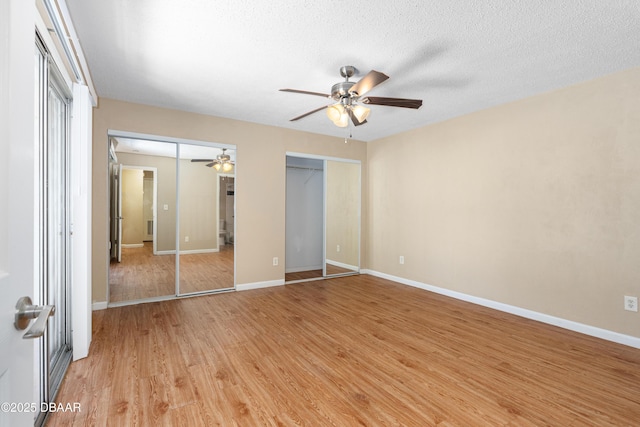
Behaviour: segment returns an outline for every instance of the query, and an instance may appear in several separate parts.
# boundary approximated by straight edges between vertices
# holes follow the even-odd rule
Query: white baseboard
[[[363,269],[361,273],[378,277],[443,295],[515,315],[595,337],[640,349],[640,338],[627,335],[604,329],[580,323],[522,308],[458,292],[387,274],[367,269]]]
[[[143,243],[135,244],[124,244],[124,243],[120,246],[123,248],[140,248],[144,247],[144,245]]]
[[[354,271],[358,271],[360,267],[332,260],[327,259],[325,263],[338,267]]]
[[[105,301],[101,301],[103,302],[93,302],[92,305],[92,311],[104,310],[107,309],[108,305],[109,304]]]
[[[280,286],[284,285],[284,279],[277,279],[279,280],[266,281],[262,282],[258,282],[243,284],[236,284],[236,291],[244,291],[248,290],[264,288],[276,286]]]

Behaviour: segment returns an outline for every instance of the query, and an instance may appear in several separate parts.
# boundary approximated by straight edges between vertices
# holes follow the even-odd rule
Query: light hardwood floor
[[[145,242],[142,248],[122,248],[122,263],[111,261],[109,271],[109,284],[110,302],[118,302],[143,299],[161,296],[175,295],[175,255],[153,255],[153,242]],[[233,245],[224,245],[219,252],[196,254],[180,254],[180,287],[181,293],[199,292],[216,289],[229,288],[234,287],[234,252]]]
[[[637,426],[640,419],[640,350],[611,343],[366,275],[361,275],[255,290],[115,308],[93,313],[94,334],[89,357],[72,363],[57,398],[58,403],[81,402],[81,413],[54,413],[48,426],[255,426],[350,426],[354,425],[457,426]]]

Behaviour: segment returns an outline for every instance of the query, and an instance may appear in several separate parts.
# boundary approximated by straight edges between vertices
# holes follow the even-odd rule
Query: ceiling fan
[[[222,154],[216,156],[216,159],[191,159],[191,162],[207,162],[206,167],[212,167],[218,171],[222,170],[223,172],[227,172],[231,171],[233,167],[235,162],[233,162],[228,154],[226,154],[226,148],[222,148]]]
[[[372,70],[356,83],[348,80],[357,72],[354,66],[344,66],[339,69],[341,76],[345,78],[345,81],[334,84],[330,94],[292,89],[280,89],[280,91],[320,96],[335,100],[334,104],[321,107],[291,119],[290,121],[296,121],[326,108],[326,113],[336,126],[346,127],[350,120],[356,127],[365,124],[370,112],[369,108],[359,104],[380,105],[417,109],[421,107],[422,100],[414,99],[379,97],[363,96],[376,86],[390,78],[383,73]]]

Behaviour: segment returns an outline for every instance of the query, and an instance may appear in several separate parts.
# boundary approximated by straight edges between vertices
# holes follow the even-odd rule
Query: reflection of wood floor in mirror
[[[110,302],[118,302],[150,298],[175,294],[175,255],[153,255],[153,242],[145,242],[143,248],[122,248],[122,263],[111,261],[109,271],[109,282]],[[233,245],[225,245],[220,252],[210,253],[181,255],[180,282],[181,293],[196,292],[233,287],[234,279]]]
[[[293,281],[313,279],[318,278],[322,278],[322,270],[320,269],[318,270],[313,270],[297,272],[285,273],[285,282],[289,282]]]
[[[323,277],[323,273],[321,269],[313,270],[297,272],[285,273],[285,282],[314,279]],[[327,275],[333,275],[340,274],[353,273],[353,271],[340,267],[329,264],[326,265]]]

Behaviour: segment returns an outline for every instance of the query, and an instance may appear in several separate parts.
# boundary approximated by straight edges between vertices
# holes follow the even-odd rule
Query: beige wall
[[[107,155],[108,151],[107,134],[109,129],[237,145],[236,192],[236,242],[237,284],[243,284],[284,279],[285,227],[285,152],[290,151],[365,161],[366,157],[366,144],[357,140],[345,144],[343,139],[191,113],[146,106],[101,98],[98,108],[94,109],[93,126],[93,197],[92,298],[94,302],[107,301],[108,235]],[[279,266],[272,266],[272,257],[280,257]]]
[[[623,311],[623,295],[640,295],[640,69],[635,69],[372,142],[368,146],[368,186],[376,192],[369,195],[368,267],[373,270],[638,337],[638,313]],[[389,153],[393,152],[397,167],[388,168]],[[406,264],[399,265],[398,256],[405,255]]]
[[[217,173],[215,169],[206,167],[204,163],[193,163],[188,160],[180,160],[180,251],[218,250],[218,232],[217,211],[219,202],[217,192]],[[187,236],[189,241],[186,241]]]

